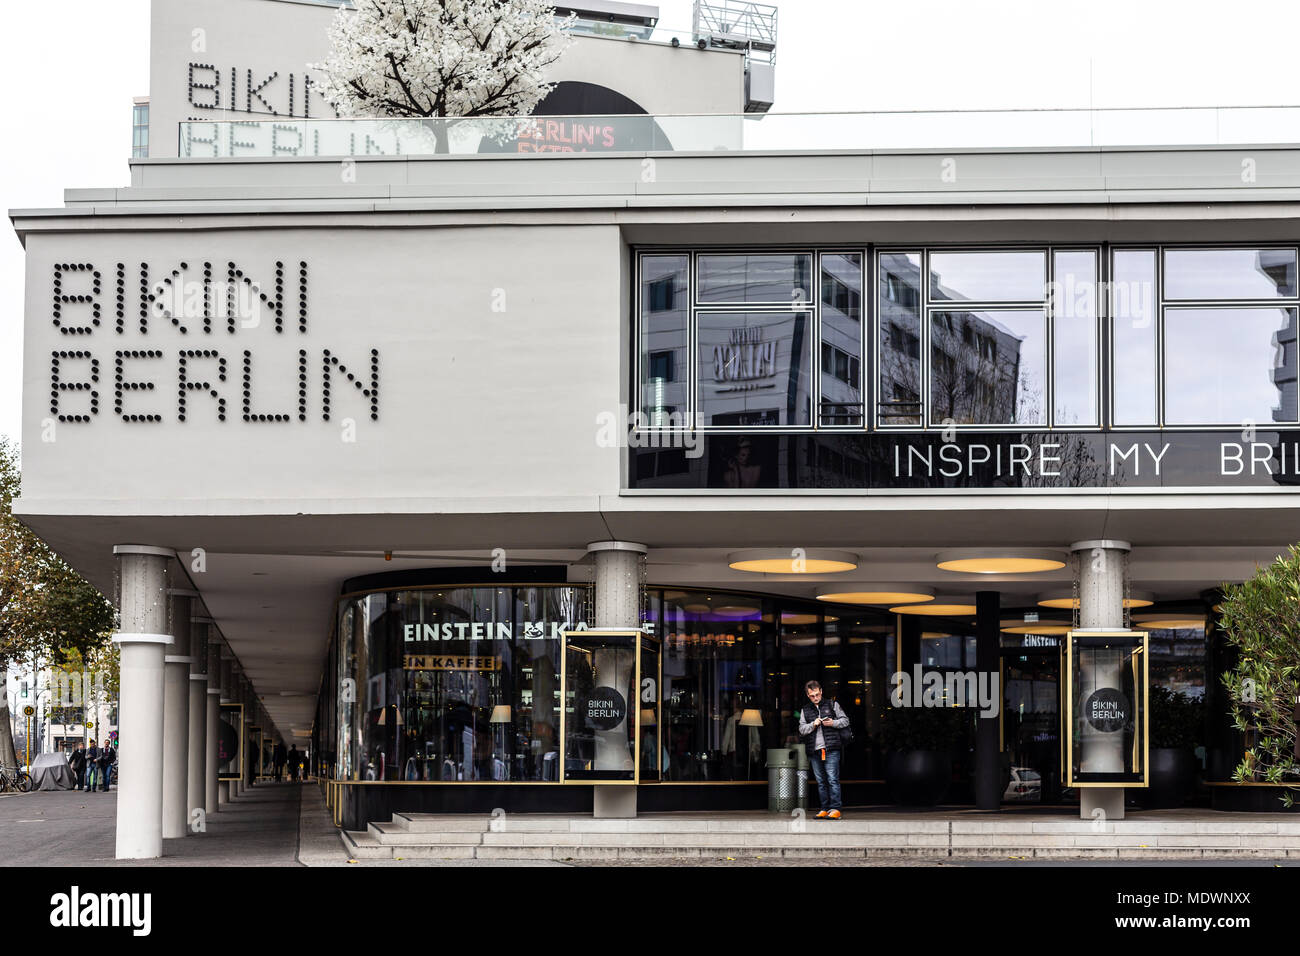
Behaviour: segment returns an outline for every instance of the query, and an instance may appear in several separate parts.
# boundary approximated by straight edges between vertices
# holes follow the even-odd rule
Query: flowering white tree
[[[321,90],[341,116],[430,117],[520,116],[529,114],[554,86],[544,78],[548,69],[571,43],[565,31],[571,20],[557,21],[553,5],[545,0],[356,0],[354,9],[341,8],[330,29],[332,52],[328,60],[311,66],[322,73]],[[432,123],[439,153],[446,150],[447,122]]]

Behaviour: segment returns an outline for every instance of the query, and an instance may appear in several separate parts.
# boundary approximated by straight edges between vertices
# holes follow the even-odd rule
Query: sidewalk
[[[135,861],[114,859],[117,791],[88,793],[77,791],[38,792],[0,796],[0,866],[267,866],[346,865],[336,829],[331,825],[315,784],[263,783],[249,790],[206,819],[206,832],[164,841],[162,859]]]

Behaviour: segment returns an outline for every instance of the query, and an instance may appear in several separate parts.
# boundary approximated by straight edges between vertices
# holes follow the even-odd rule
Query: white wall
[[[283,116],[333,117],[333,111],[313,87],[307,107],[308,64],[325,59],[329,49],[327,29],[338,8],[313,4],[256,0],[153,0],[151,20],[150,137],[151,157],[177,156],[178,124],[186,119],[255,120],[271,118],[267,105]],[[604,85],[628,96],[652,114],[743,112],[744,97],[743,57],[733,53],[576,35],[572,46],[553,68],[552,81],[580,81]],[[209,65],[217,70],[197,68],[193,77],[198,84],[218,82],[218,91],[190,90],[190,64]],[[249,112],[249,70],[254,88],[278,72],[265,88],[251,97],[253,113]],[[292,111],[290,107],[290,74],[293,79]],[[219,101],[220,109],[200,108]]]
[[[28,241],[23,429],[23,498],[189,500],[178,513],[206,513],[214,499],[302,498],[307,499],[538,497],[618,493],[619,450],[596,446],[597,414],[618,402],[626,305],[620,282],[626,255],[616,226],[543,226],[530,228],[308,229],[30,235]],[[285,262],[285,331],[277,334],[269,307],[257,327],[228,332],[220,295],[212,334],[203,334],[201,291],[186,335],[166,319],[152,318],[144,335],[139,328],[140,263],[149,262],[152,286],[187,263],[181,278],[201,290],[205,260],[214,264],[214,280],[223,280],[230,260],[273,294],[275,262]],[[51,352],[90,350],[99,361],[99,410],[89,423],[55,422],[51,410]],[[53,325],[52,290],[56,264],[93,263],[101,275],[101,324],[89,334],[65,334]],[[372,423],[368,402],[334,369],[330,421],[322,421],[322,354],[327,348],[368,384],[370,349],[380,351],[380,418]],[[178,352],[215,349],[228,360],[226,383],[217,382],[215,362],[194,362],[190,381],[206,377],[227,401],[227,420],[218,422],[216,401],[199,391],[187,394],[187,421],[178,421]],[[123,390],[123,413],[161,414],[158,423],[127,422],[115,412],[115,356],[118,351],[158,350],[162,359],[124,359],[124,380],[153,382],[153,390]],[[290,414],[284,423],[243,421],[243,351],[252,353],[252,410]],[[308,332],[298,331],[298,262],[308,263]],[[93,275],[84,270],[63,272],[63,294],[89,294]],[[72,415],[89,409],[89,391],[63,391],[59,412]],[[298,421],[299,350],[307,351],[307,421]],[[124,333],[116,332],[117,263],[126,264]],[[62,361],[60,382],[89,381],[87,360]],[[64,305],[65,326],[89,324],[91,304]],[[344,440],[346,418],[355,419],[355,443]]]

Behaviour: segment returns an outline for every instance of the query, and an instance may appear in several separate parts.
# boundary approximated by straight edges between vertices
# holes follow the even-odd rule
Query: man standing
[[[85,776],[83,789],[88,793],[95,789],[99,771],[99,760],[101,752],[94,739],[90,739],[90,746],[85,755]]]
[[[86,756],[84,747],[84,743],[78,743],[77,747],[69,756],[69,763],[74,775],[74,788],[78,790],[82,789],[84,785],[84,781],[86,765]]]
[[[839,772],[843,747],[840,731],[849,727],[849,719],[837,703],[824,701],[821,685],[814,679],[804,685],[809,703],[804,706],[800,714],[799,733],[806,747],[818,788],[820,807],[817,818],[840,819],[842,815],[841,790]]]
[[[301,759],[301,754],[297,749],[295,744],[290,750],[288,754],[290,780],[297,783],[299,774],[299,767]]]
[[[277,740],[273,749],[273,759],[274,773],[276,782],[281,782],[286,759],[286,752],[283,742]]]
[[[116,758],[116,751],[108,742],[100,751],[97,760],[101,784],[102,792],[109,792],[113,764]]]

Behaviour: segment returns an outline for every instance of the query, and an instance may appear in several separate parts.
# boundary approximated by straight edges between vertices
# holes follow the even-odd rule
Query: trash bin
[[[798,759],[795,748],[767,749],[768,791],[768,811],[775,813],[789,813],[795,809],[798,801]]]
[[[797,757],[797,807],[801,809],[807,809],[808,803],[807,799],[808,785],[810,777],[810,762],[805,745],[799,744],[794,747]]]

